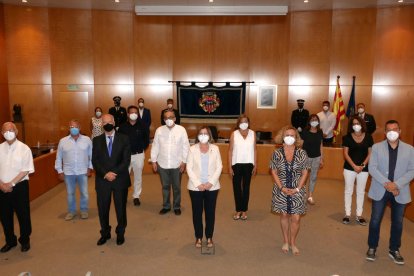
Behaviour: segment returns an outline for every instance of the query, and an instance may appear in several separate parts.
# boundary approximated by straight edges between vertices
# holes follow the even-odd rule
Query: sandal
[[[296,246],[293,246],[291,247],[293,255],[298,256],[300,255],[300,251],[299,250]]]
[[[282,252],[286,254],[289,252],[289,244],[288,243],[284,243],[282,247]]]
[[[240,212],[236,212],[233,216],[234,221],[235,220],[239,220],[240,218]]]
[[[212,248],[214,244],[211,238],[210,237],[207,241],[207,246],[208,248]]]
[[[246,212],[242,212],[242,214],[240,218],[243,220],[247,220],[247,216]]]
[[[200,239],[196,239],[195,246],[197,248],[201,248],[202,246],[202,240]]]

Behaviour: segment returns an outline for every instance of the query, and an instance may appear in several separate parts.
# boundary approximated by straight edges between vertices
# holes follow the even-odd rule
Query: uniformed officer
[[[291,120],[291,124],[300,132],[306,127],[309,116],[309,111],[305,109],[304,108],[304,104],[305,100],[302,99],[298,99],[297,101],[298,109],[292,111]]]
[[[115,127],[117,131],[119,127],[119,126],[125,122],[127,121],[127,112],[125,108],[121,106],[121,97],[119,96],[115,96],[114,98],[113,96],[114,106],[109,109],[109,114],[110,114],[114,117],[115,123]]]

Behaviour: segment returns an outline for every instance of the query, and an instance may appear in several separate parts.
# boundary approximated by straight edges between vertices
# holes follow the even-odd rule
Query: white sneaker
[[[69,213],[71,212],[67,213],[66,217],[65,215],[65,220],[68,221],[72,220],[75,216],[75,214],[73,213]]]

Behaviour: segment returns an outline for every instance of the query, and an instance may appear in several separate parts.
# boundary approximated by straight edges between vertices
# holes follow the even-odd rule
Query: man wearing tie
[[[372,135],[375,132],[376,128],[376,122],[374,116],[365,112],[365,104],[363,103],[358,103],[357,108],[358,115],[365,121],[367,128],[367,132]]]
[[[101,229],[101,237],[96,244],[99,246],[105,244],[111,237],[111,227],[109,224],[109,215],[111,200],[111,196],[113,196],[118,226],[116,228],[117,239],[116,241],[117,245],[122,245],[125,241],[124,237],[125,229],[127,225],[126,207],[128,188],[131,184],[128,168],[130,163],[131,155],[130,145],[128,136],[120,133],[116,133],[114,129],[115,123],[113,116],[109,114],[102,115],[102,122],[105,133],[93,139],[92,163],[96,173],[95,182],[95,186],[97,197],[98,210]]]

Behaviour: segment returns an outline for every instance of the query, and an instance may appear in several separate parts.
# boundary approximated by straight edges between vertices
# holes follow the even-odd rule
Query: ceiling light
[[[308,0],[304,0],[304,3],[308,3],[309,1]]]
[[[183,16],[189,16],[193,15],[204,16],[241,16],[248,15],[252,16],[265,15],[271,16],[276,15],[286,15],[288,11],[288,6],[149,6],[135,5],[135,11],[137,15],[147,15],[164,16],[168,15]]]
[[[115,0],[116,3],[119,3],[121,1],[119,0]]]
[[[403,3],[405,1],[401,0],[398,0],[399,3]]]
[[[27,0],[22,0],[23,3],[27,3]]]
[[[213,0],[209,0],[209,3],[213,3],[215,1]]]

